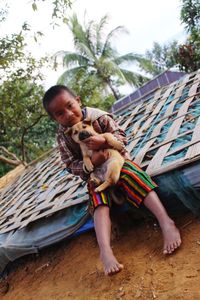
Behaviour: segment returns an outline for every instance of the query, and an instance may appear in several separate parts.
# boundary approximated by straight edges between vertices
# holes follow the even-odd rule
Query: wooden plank
[[[160,169],[155,169],[147,173],[151,176],[157,176],[161,174],[164,174],[170,171],[181,168],[188,165],[200,160],[200,156],[196,156],[189,160],[184,160],[184,158],[182,158],[178,160],[175,161],[169,165],[162,166]]]
[[[144,119],[146,119],[147,118],[143,118],[137,122],[136,123],[134,126],[133,130],[136,130],[137,128],[137,134],[136,132],[135,138],[127,147],[128,151],[131,152],[134,147],[138,144],[139,140],[139,139],[136,138],[140,135],[141,135],[141,133],[147,130],[152,122],[153,122],[154,118],[156,117],[158,113],[165,103],[166,99],[165,100],[161,100],[155,108],[154,108],[152,113],[143,125],[139,128],[139,126]]]
[[[160,147],[153,158],[152,159],[149,164],[146,171],[152,173],[154,169],[158,169],[161,168],[162,163],[165,157],[167,152],[171,146],[172,143],[168,143]],[[166,141],[168,141],[177,136],[182,123],[184,119],[184,116],[175,120],[169,130],[166,137]],[[179,115],[185,115],[188,110],[189,106],[192,101],[194,97],[195,96],[193,96],[183,103],[179,110],[177,117],[181,116]],[[194,91],[193,86],[190,90],[193,95]],[[195,85],[196,90],[198,86]]]
[[[134,119],[133,118],[137,113],[141,106],[141,104],[137,106],[136,106],[132,113],[131,114],[127,119],[128,120],[124,120],[126,121],[121,125],[120,126],[121,129],[125,131],[130,122],[130,120]]]
[[[200,155],[200,142],[198,142],[200,138],[200,118],[199,116],[198,122],[196,124],[194,131],[193,130],[192,141],[190,142],[194,142],[194,144],[188,148],[187,152],[185,156],[185,160],[187,160],[197,156]]]

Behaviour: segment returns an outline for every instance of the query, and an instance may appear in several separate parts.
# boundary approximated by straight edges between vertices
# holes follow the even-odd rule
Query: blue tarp
[[[17,258],[31,253],[37,253],[41,249],[47,246],[55,243],[75,234],[79,234],[83,232],[92,228],[92,221],[86,222],[89,218],[88,206],[87,203],[83,203],[68,208],[56,213],[51,216],[36,221],[23,228],[6,233],[0,235],[0,272],[2,272],[9,261],[13,261]]]

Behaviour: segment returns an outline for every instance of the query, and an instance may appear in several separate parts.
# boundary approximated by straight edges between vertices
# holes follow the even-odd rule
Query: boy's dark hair
[[[44,109],[45,109],[47,113],[51,116],[52,116],[49,110],[49,105],[53,100],[54,98],[64,91],[65,91],[71,95],[72,97],[76,97],[75,93],[66,86],[62,85],[54,85],[46,91],[44,95],[42,100]]]

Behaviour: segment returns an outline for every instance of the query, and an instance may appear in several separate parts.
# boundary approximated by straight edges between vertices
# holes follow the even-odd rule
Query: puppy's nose
[[[82,141],[87,138],[91,136],[91,133],[90,133],[86,131],[81,131],[79,134],[79,140]]]

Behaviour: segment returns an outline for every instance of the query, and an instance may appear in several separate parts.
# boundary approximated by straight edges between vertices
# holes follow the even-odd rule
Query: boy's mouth
[[[68,127],[72,127],[73,126],[81,121],[81,118],[74,116],[75,117],[71,117],[71,118],[66,121],[68,122],[66,122]]]

